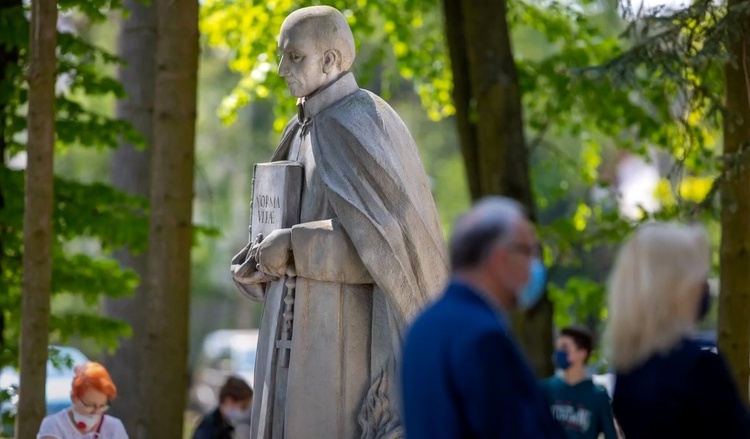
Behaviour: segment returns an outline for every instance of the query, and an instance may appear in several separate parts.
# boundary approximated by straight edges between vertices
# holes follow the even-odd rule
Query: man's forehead
[[[305,30],[303,24],[298,24],[291,28],[282,30],[278,38],[278,48],[283,51],[293,50],[301,50],[305,48],[309,50],[313,48],[317,47],[313,38],[313,34]]]
[[[302,39],[307,39],[313,37],[314,34],[313,29],[314,25],[309,18],[308,20],[298,21],[290,23],[283,23],[281,27],[278,39],[279,43],[285,40],[288,41],[294,41]]]
[[[280,33],[277,39],[277,44],[280,49],[282,49],[286,48],[292,44],[292,34],[286,30],[283,29]]]

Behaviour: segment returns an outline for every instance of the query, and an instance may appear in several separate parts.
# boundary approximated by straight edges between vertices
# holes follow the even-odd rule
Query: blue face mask
[[[566,370],[572,365],[568,359],[568,355],[567,351],[563,350],[556,350],[553,355],[552,359],[555,367],[561,370]]]
[[[518,298],[518,305],[522,310],[526,310],[530,309],[539,302],[543,294],[546,280],[546,270],[542,260],[536,257],[531,260],[529,267],[529,277],[527,282],[520,294]]]

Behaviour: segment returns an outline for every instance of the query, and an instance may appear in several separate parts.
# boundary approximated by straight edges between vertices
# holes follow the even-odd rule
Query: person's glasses
[[[518,242],[510,242],[507,246],[508,251],[516,253],[528,257],[536,257],[540,256],[538,247]]]
[[[107,411],[108,410],[110,406],[109,402],[100,405],[86,402],[87,401],[79,400],[84,407],[92,411],[93,412],[103,411]]]

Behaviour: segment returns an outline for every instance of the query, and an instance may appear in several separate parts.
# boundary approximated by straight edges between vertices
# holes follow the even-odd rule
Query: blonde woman
[[[750,418],[721,356],[701,348],[688,337],[708,309],[709,298],[706,281],[708,274],[710,252],[707,235],[703,227],[664,223],[645,225],[622,246],[611,276],[609,287],[609,319],[605,336],[610,362],[617,373],[612,408],[625,435],[630,438],[646,439],[683,438],[750,438]]]

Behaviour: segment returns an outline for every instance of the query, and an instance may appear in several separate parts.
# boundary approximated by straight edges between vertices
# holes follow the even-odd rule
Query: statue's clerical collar
[[[317,114],[341,99],[359,90],[359,87],[352,73],[347,72],[338,79],[318,90],[310,96],[298,99],[297,106],[301,109],[300,114],[302,120],[314,118]]]

